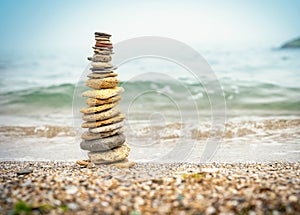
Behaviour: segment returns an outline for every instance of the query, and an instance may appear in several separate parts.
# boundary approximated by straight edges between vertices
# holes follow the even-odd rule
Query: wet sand
[[[266,117],[250,119],[246,118],[236,118],[228,120],[222,141],[214,148],[215,152],[211,158],[205,161],[216,162],[264,162],[285,161],[298,162],[300,157],[300,121],[299,117]],[[127,127],[125,134],[127,140],[131,147],[129,158],[138,162],[148,162],[154,160],[158,160],[167,161],[163,157],[172,157],[171,162],[199,162],[204,152],[208,138],[211,134],[211,125],[207,121],[199,124],[171,123],[165,126],[151,125],[150,126],[143,122],[136,122]],[[0,161],[7,160],[25,161],[29,160],[42,161],[75,161],[78,159],[88,159],[87,155],[80,149],[81,131],[76,132],[75,128],[71,126],[53,125],[43,125],[29,126],[21,125],[17,126],[13,125],[0,126]],[[181,156],[174,156],[174,153],[170,153],[175,147]]]
[[[63,214],[187,214],[217,214],[221,213],[232,214],[295,214],[300,213],[300,162],[237,163],[189,164],[185,163],[163,164],[138,163],[133,167],[124,170],[113,166],[80,165],[75,162],[22,162],[2,161],[0,171],[0,213],[15,212],[19,213],[24,212]]]

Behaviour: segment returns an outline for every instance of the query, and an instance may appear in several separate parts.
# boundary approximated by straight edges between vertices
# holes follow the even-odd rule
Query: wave
[[[269,83],[251,82],[236,82],[225,80],[221,80],[221,84],[224,94],[224,98],[226,102],[227,109],[240,110],[269,110],[300,111],[300,88],[294,87],[279,86],[279,85]],[[133,82],[123,83],[123,85],[126,90],[124,94],[130,99],[138,97],[137,95],[142,95],[140,99],[145,106],[148,102],[149,106],[154,103],[161,103],[162,109],[164,106],[163,100],[161,94],[167,95],[176,102],[189,104],[195,102],[199,109],[210,110],[211,106],[209,95],[204,84],[187,81],[183,81],[167,83],[159,82],[139,81],[137,82]],[[154,93],[147,93],[152,90]],[[210,92],[210,96],[215,92]],[[142,94],[146,91],[145,95]],[[172,103],[169,100],[168,103]],[[167,105],[166,108],[170,108]],[[205,84],[209,85],[210,83]]]
[[[0,133],[2,137],[41,137],[52,138],[56,137],[69,136],[74,137],[76,133],[74,128],[72,127],[58,126],[47,125],[43,125],[45,126],[1,126],[0,129]]]
[[[222,87],[224,90],[224,95],[228,109],[247,110],[269,110],[300,111],[300,88],[292,87],[286,87],[268,83],[258,83],[248,82],[236,83],[232,81],[225,80],[221,81]],[[122,95],[122,105],[129,106],[135,98],[141,105],[150,107],[154,104],[159,104],[161,108],[169,108],[171,101],[185,103],[188,111],[188,104],[195,101],[200,109],[210,110],[210,102],[204,86],[201,84],[181,80],[177,82],[156,82],[146,81],[122,82],[120,85],[124,87],[125,91]],[[0,113],[4,114],[18,112],[22,110],[36,110],[51,109],[60,110],[72,107],[74,89],[76,85],[67,83],[67,84],[56,85],[45,87],[37,87],[18,91],[4,92],[0,93],[0,102],[1,108]],[[82,103],[83,107],[86,104]],[[168,95],[165,97],[161,95]]]
[[[254,140],[258,138],[258,140],[267,139],[275,141],[280,139],[284,141],[290,140],[296,142],[299,140],[300,134],[299,130],[300,124],[300,118],[258,118],[250,120],[234,119],[224,123],[225,129],[212,132],[212,127],[211,123],[206,121],[195,124],[196,123],[174,123],[163,125],[152,125],[150,126],[132,122],[127,125],[127,137],[132,139],[147,138],[151,138],[155,137],[162,140],[175,139],[184,137],[185,138],[199,140],[205,140],[212,135],[219,135],[226,139],[231,139],[242,140],[239,138],[248,138]]]
[[[225,123],[225,130],[214,131],[214,135],[218,134],[226,140],[235,140],[239,141],[243,138],[247,138],[253,140],[266,140],[278,141],[279,139],[286,142],[289,141],[296,142],[300,139],[300,134],[299,130],[300,126],[300,118],[257,118],[249,120],[239,119],[234,119]],[[183,123],[177,122],[158,125],[150,125],[144,122],[143,123],[139,122],[129,121],[126,126],[126,137],[130,140],[151,140],[155,139],[164,140],[183,138],[195,140],[205,140],[212,135],[212,127],[211,122],[207,121],[201,122],[197,124]],[[78,137],[80,140],[80,136],[83,131],[82,129],[69,126],[43,125],[37,126],[0,126],[0,136],[5,141],[9,138],[42,137],[48,138],[67,137]]]
[[[0,94],[0,98],[1,112],[7,112],[10,108],[14,110],[25,108],[43,109],[44,108],[57,108],[70,107],[72,103],[74,89],[76,85],[70,84],[62,84],[60,85],[56,85],[45,87],[39,87],[16,91],[6,92]]]

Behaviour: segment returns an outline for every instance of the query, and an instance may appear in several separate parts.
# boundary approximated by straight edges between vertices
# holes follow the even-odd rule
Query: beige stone
[[[90,128],[101,127],[101,126],[115,123],[119,122],[125,119],[125,115],[124,114],[120,114],[116,116],[105,120],[93,122],[86,122],[82,123],[82,128]]]
[[[113,64],[108,62],[92,62],[91,65],[93,68],[98,69],[104,69],[113,67]]]
[[[119,101],[120,99],[121,101],[121,96],[119,95],[106,99],[100,99],[88,98],[86,102],[87,105],[92,106],[97,106],[105,104],[107,104]]]
[[[114,166],[118,168],[129,168],[135,165],[135,162],[131,160],[128,160],[127,158],[119,162],[109,164],[110,166]]]
[[[116,123],[103,126],[94,128],[90,128],[89,131],[89,132],[94,133],[101,133],[113,131],[113,130],[118,129],[124,126],[125,122],[125,120],[121,121]]]
[[[86,76],[92,79],[102,79],[108,77],[114,77],[118,76],[117,74],[111,71],[112,72],[104,74],[94,73],[90,73]]]
[[[96,40],[106,41],[110,41],[110,39],[105,37],[96,36],[95,39]]]
[[[97,62],[110,62],[111,60],[112,59],[110,55],[104,55],[94,54],[93,57],[90,57],[86,58],[90,61]]]
[[[87,167],[89,163],[89,161],[87,160],[77,160],[77,164],[81,166]]]
[[[79,111],[85,114],[88,114],[95,113],[110,109],[118,105],[120,103],[118,102],[113,102],[115,103],[104,104],[99,106],[91,107],[90,107],[83,108]]]
[[[119,108],[113,108],[99,113],[89,114],[84,114],[82,117],[83,120],[86,121],[99,121],[111,118],[120,114],[120,112],[121,112]]]
[[[93,90],[89,90],[82,93],[82,96],[85,97],[101,99],[107,99],[120,94],[124,92],[124,89],[121,87],[114,87],[116,88],[109,89]]]
[[[110,50],[106,50],[94,49],[94,53],[97,54],[106,55],[110,55],[114,53]]]
[[[130,150],[130,148],[128,144],[126,143],[121,146],[108,151],[102,152],[89,152],[88,155],[92,163],[97,164],[101,164],[110,163],[114,162],[121,161],[127,158],[129,154]]]
[[[88,131],[83,133],[81,137],[82,139],[87,140],[92,140],[102,138],[108,137],[116,134],[120,134],[124,133],[125,129],[121,127],[121,128],[116,129],[111,131],[108,131],[100,133],[94,133],[88,132]]]
[[[87,86],[94,89],[102,89],[113,88],[115,87],[119,84],[120,80],[114,77],[106,77],[108,78],[98,79],[88,79],[86,82],[86,86]]]

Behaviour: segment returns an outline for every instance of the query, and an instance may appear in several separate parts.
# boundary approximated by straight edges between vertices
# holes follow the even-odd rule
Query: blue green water
[[[226,104],[226,119],[221,148],[217,153],[216,161],[244,161],[299,160],[300,150],[299,146],[300,134],[300,50],[281,50],[270,47],[247,48],[206,48],[198,47],[198,50],[211,66],[216,75],[221,86]],[[73,124],[74,117],[79,120],[74,124],[77,130],[82,122],[79,109],[85,106],[85,98],[75,94],[75,106],[72,106],[74,89],[78,89],[78,85],[82,85],[87,78],[82,75],[88,67],[87,54],[83,52],[65,50],[57,53],[42,52],[30,53],[0,53],[0,149],[0,159],[13,159],[24,160],[57,159],[61,160],[85,158],[79,147],[81,131],[75,132]],[[172,148],[176,142],[181,140],[185,147],[197,142],[197,149],[191,157],[191,161],[198,161],[207,139],[211,134],[212,107],[210,98],[206,86],[210,84],[204,80],[198,80],[192,77],[189,71],[171,62],[160,59],[143,58],[132,61],[120,66],[117,71],[121,86],[126,88],[119,106],[126,115],[126,137],[132,148],[130,158],[139,161],[146,161],[160,156]]]
[[[244,115],[249,111],[265,113],[269,111],[276,115],[278,113],[294,114],[298,115],[300,110],[300,50],[281,50],[268,47],[263,48],[237,49],[228,50],[219,48],[213,50],[207,49],[200,52],[210,65],[217,76],[223,89],[228,111],[242,111]],[[0,115],[27,115],[29,108],[31,116],[36,111],[36,115],[62,111],[62,113],[68,112],[72,107],[73,91],[81,75],[88,63],[85,56],[79,52],[53,53],[42,52],[29,54],[1,53],[0,68],[1,79],[0,84]],[[123,106],[128,106],[132,99],[140,92],[148,90],[159,91],[166,93],[176,101],[184,100],[196,102],[201,110],[209,110],[210,106],[207,94],[201,83],[189,78],[186,70],[166,61],[154,59],[140,59],[121,66],[117,71],[125,89],[123,96]],[[142,73],[155,72],[174,77],[177,81],[162,81],[148,76],[146,80],[131,80]],[[168,103],[164,104],[164,100],[154,94],[142,96],[140,101],[147,106],[158,104],[162,107],[168,108]],[[186,92],[182,89],[184,85]]]

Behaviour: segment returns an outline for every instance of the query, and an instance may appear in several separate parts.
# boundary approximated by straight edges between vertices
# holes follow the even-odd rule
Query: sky
[[[249,0],[245,1],[235,0],[219,1],[215,0],[209,1],[196,0],[192,1],[123,1],[119,0],[113,1],[89,0],[85,1],[81,0],[42,0],[0,0],[0,26],[1,30],[0,41],[1,50],[23,50],[46,49],[52,50],[73,49],[81,49],[91,46],[95,30],[108,32],[113,35],[112,39],[114,43],[127,39],[140,36],[160,36],[173,38],[192,45],[199,44],[266,44],[277,46],[288,40],[300,36],[300,1],[294,0]]]

